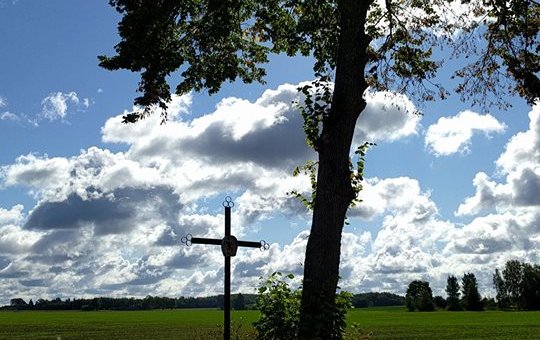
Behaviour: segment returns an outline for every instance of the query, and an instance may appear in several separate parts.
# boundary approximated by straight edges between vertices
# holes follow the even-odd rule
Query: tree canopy
[[[410,282],[407,290],[405,300],[408,311],[430,311],[434,310],[434,302],[432,292],[428,282],[417,280]]]

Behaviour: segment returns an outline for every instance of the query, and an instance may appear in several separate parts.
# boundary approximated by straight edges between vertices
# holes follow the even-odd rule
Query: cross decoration
[[[231,198],[232,197],[227,196],[224,201],[223,204],[225,211],[225,236],[221,239],[201,238],[193,237],[189,234],[182,238],[181,242],[189,247],[193,244],[199,244],[220,245],[225,260],[224,281],[224,340],[230,340],[230,311],[231,307],[230,296],[230,258],[236,255],[238,247],[243,247],[258,248],[262,251],[269,249],[269,244],[263,240],[258,242],[248,241],[238,241],[236,237],[231,234],[231,208],[234,207],[234,203]]]

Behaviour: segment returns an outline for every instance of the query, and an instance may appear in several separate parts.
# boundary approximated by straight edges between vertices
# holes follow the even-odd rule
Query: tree
[[[502,275],[498,269],[496,269],[493,278],[494,284],[497,294],[497,301],[500,308],[511,308],[535,310],[540,309],[540,266],[521,262],[516,260],[510,260],[505,265]]]
[[[506,77],[494,77],[506,71],[515,81],[511,89],[527,98],[538,98],[535,83],[539,65],[537,36],[539,11],[535,0],[461,0],[473,13],[484,17],[488,28],[482,22],[457,20],[451,25],[434,8],[439,7],[446,13],[451,0],[387,0],[383,3],[372,0],[239,0],[235,1],[201,0],[109,0],[123,17],[118,27],[121,40],[115,47],[117,55],[110,57],[100,56],[100,65],[110,70],[125,69],[142,73],[138,89],[143,94],[134,101],[144,109],[124,116],[124,122],[135,122],[151,113],[155,104],[165,109],[171,97],[166,77],[179,69],[181,78],[176,88],[177,95],[206,89],[211,93],[217,92],[223,82],[240,79],[246,82],[263,81],[265,72],[261,65],[267,62],[269,53],[286,53],[290,56],[300,54],[314,56],[314,72],[317,79],[311,86],[301,89],[307,94],[303,112],[307,142],[318,152],[318,161],[310,168],[316,173],[312,198],[306,202],[313,210],[311,230],[306,250],[299,339],[331,338],[325,331],[331,328],[339,270],[341,235],[347,210],[355,202],[361,186],[363,163],[353,170],[349,157],[356,120],[367,105],[363,96],[369,86],[375,90],[391,90],[415,94],[421,101],[447,97],[448,91],[431,80],[442,61],[434,59],[432,51],[436,44],[448,42],[459,44],[450,38],[457,32],[467,32],[467,45],[478,40],[469,38],[475,32],[489,42],[487,49],[478,53],[479,61],[455,74],[464,80],[458,92],[486,97],[486,92],[495,90],[499,81],[506,81]],[[517,53],[506,53],[502,47],[510,44]],[[497,34],[500,26],[505,24],[507,34]],[[461,52],[470,54],[471,48],[463,48]],[[365,147],[358,152],[361,161]],[[327,84],[333,80],[333,89]]]
[[[524,263],[523,266],[522,299],[521,299],[523,308],[530,310],[540,310],[540,266]]]
[[[478,284],[475,275],[472,273],[465,273],[462,282],[462,303],[465,309],[469,311],[482,311],[483,309],[482,299],[478,291]]]
[[[497,304],[499,308],[504,309],[508,308],[510,305],[510,301],[507,290],[505,281],[504,280],[501,275],[499,270],[497,268],[493,276],[493,282],[496,292],[496,294]]]
[[[27,306],[27,304],[25,300],[21,298],[14,298],[10,300],[10,306],[15,308],[18,309],[25,309]]]
[[[462,310],[462,308],[460,302],[459,284],[457,279],[455,276],[451,275],[447,278],[447,285],[446,290],[447,296],[448,310],[453,311],[458,311]]]
[[[405,300],[408,311],[434,311],[434,305],[432,291],[428,282],[417,280],[410,282],[407,290]]]
[[[236,296],[236,297],[233,303],[233,308],[236,310],[242,310],[246,309],[245,300],[244,296],[240,293]]]
[[[520,302],[522,294],[523,271],[522,262],[515,260],[507,261],[505,267],[503,271],[503,275],[506,289],[511,305],[516,307],[520,310]]]
[[[446,308],[448,304],[446,299],[445,299],[441,296],[435,296],[434,299],[434,303],[437,308],[444,309]]]

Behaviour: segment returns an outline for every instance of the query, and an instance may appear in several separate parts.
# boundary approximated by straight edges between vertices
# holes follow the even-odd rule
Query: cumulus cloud
[[[5,112],[0,112],[0,120],[11,121],[19,121],[20,119],[21,118],[17,115],[13,113],[8,111],[3,111]],[[4,108],[8,106],[8,103],[6,99],[1,96],[0,97],[0,109]]]
[[[309,191],[309,178],[292,176],[293,167],[316,155],[305,146],[301,117],[291,103],[298,99],[297,85],[285,84],[273,90],[267,90],[254,102],[238,98],[227,98],[218,103],[213,111],[199,117],[190,115],[192,96],[174,97],[168,112],[169,122],[160,126],[159,114],[133,125],[122,125],[121,118],[126,112],[108,120],[102,128],[103,142],[126,144],[126,152],[114,152],[93,146],[72,157],[50,157],[46,155],[30,154],[17,158],[14,163],[0,167],[0,183],[3,187],[24,186],[38,202],[27,212],[20,206],[0,210],[0,254],[1,300],[23,291],[29,297],[61,297],[86,295],[202,295],[220,292],[223,278],[222,257],[219,248],[180,246],[179,239],[186,234],[219,238],[223,233],[222,196],[227,193],[235,196],[235,236],[246,235],[249,227],[279,211],[283,217],[303,221],[302,231],[288,244],[272,244],[268,252],[243,248],[233,262],[234,290],[244,291],[259,284],[258,277],[277,270],[301,275],[309,224],[308,213],[304,207],[285,193],[292,190]],[[361,230],[361,220],[380,221],[381,230],[343,233],[341,271],[343,288],[355,291],[384,289],[402,293],[410,280],[418,278],[435,278],[441,286],[446,279],[445,274],[468,269],[487,253],[469,251],[478,241],[466,239],[466,228],[475,229],[481,220],[470,226],[458,226],[441,218],[428,190],[412,177],[368,178],[361,198],[365,201],[350,212],[354,227]],[[368,107],[359,120],[354,141],[392,142],[418,133],[420,117],[412,114],[416,109],[406,97],[387,93],[368,94]],[[528,214],[514,223],[530,231],[535,219]],[[522,202],[535,194],[523,192],[514,202]],[[522,179],[531,183],[531,172],[522,172]],[[73,103],[68,95],[66,112]],[[521,245],[506,248],[518,251]],[[486,240],[485,247],[492,247]]]
[[[491,133],[501,133],[505,131],[506,125],[489,114],[483,115],[467,110],[458,113],[456,116],[448,117],[442,117],[434,124],[430,126],[427,130],[425,138],[425,145],[431,153],[438,157],[452,155],[450,154],[460,153],[464,154],[470,152],[470,143],[474,133],[482,132],[489,137]]]
[[[389,92],[368,92],[366,95],[367,106],[358,119],[355,131],[354,139],[354,143],[358,145],[368,142],[382,142],[386,141],[390,142],[417,134],[421,117],[417,112],[418,110],[408,97],[402,94],[398,94]]]
[[[19,119],[21,118],[17,115],[8,111],[7,111],[0,114],[0,120],[17,121],[21,120]]]
[[[68,93],[59,92],[51,93],[41,101],[42,109],[40,115],[39,115],[41,119],[46,119],[50,121],[60,120],[64,121],[68,113],[69,106],[73,106],[76,108],[80,106],[87,108],[89,107],[89,98],[82,98],[82,104],[76,92],[72,91]]]
[[[528,131],[520,132],[512,137],[506,145],[504,151],[496,161],[499,175],[504,176],[504,181],[500,184],[483,172],[476,174],[473,183],[475,190],[475,195],[466,198],[456,211],[456,215],[473,215],[485,211],[493,210],[501,212],[529,209],[537,210],[540,204],[540,104],[535,104],[529,114],[530,125]]]

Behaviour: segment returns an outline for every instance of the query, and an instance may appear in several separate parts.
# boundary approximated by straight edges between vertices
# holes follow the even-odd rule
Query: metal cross
[[[231,234],[231,208],[234,207],[234,203],[228,195],[223,203],[225,210],[225,236],[221,239],[199,238],[193,237],[189,234],[181,239],[182,243],[188,246],[195,244],[201,244],[220,245],[225,260],[224,281],[224,340],[230,340],[230,311],[231,307],[230,294],[230,258],[236,255],[238,247],[245,247],[258,248],[262,251],[266,250],[270,247],[263,239],[259,242],[245,241],[238,241],[236,237]]]

